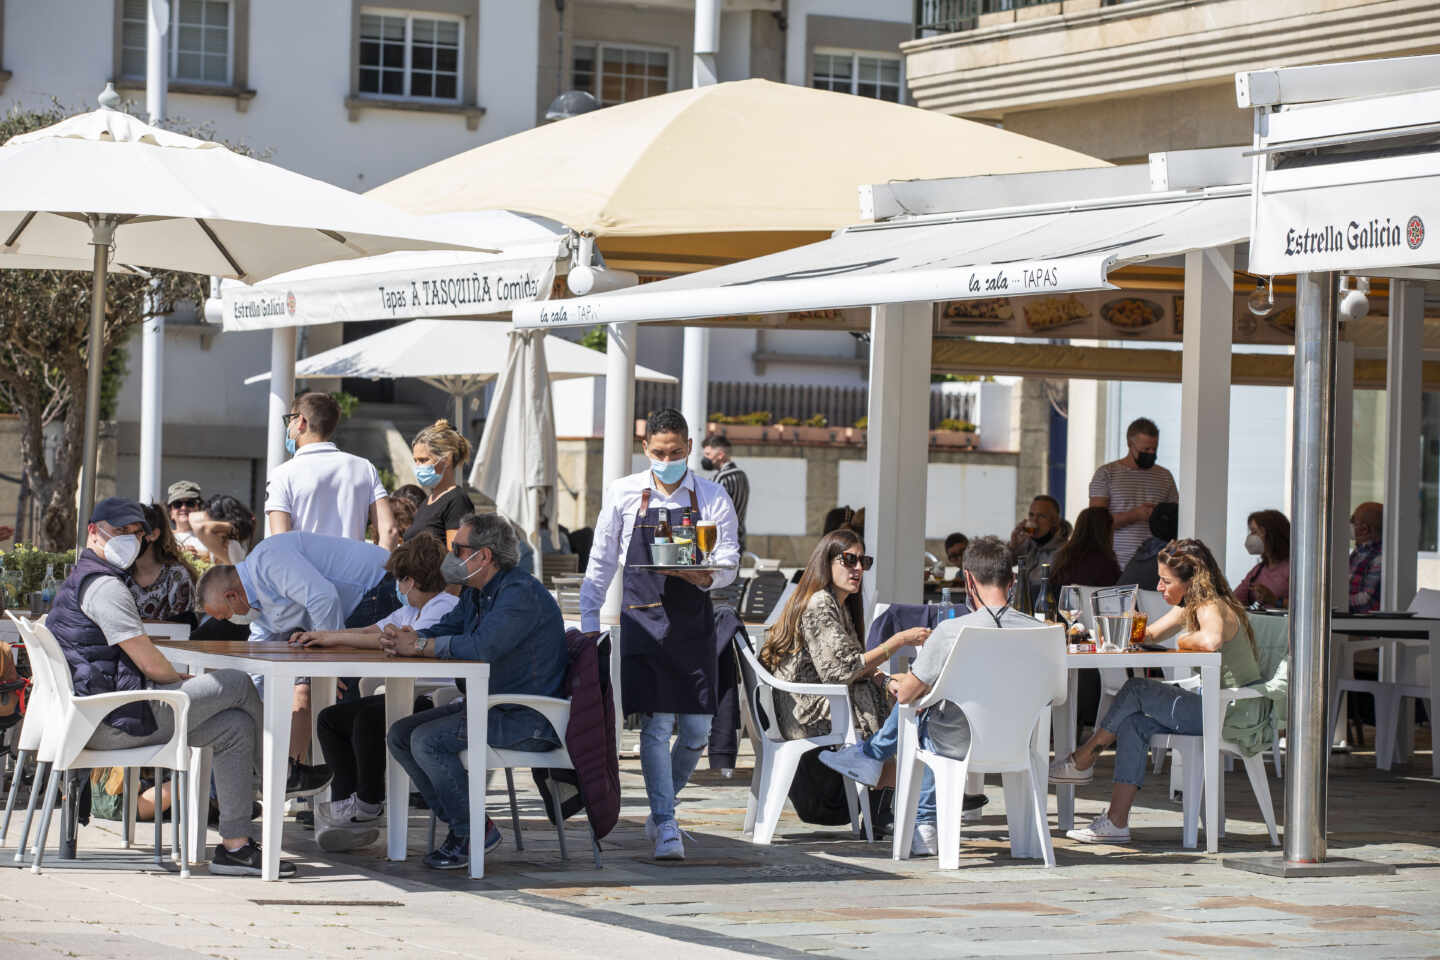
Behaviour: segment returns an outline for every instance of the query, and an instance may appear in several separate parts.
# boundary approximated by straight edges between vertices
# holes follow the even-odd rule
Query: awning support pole
[[[276,327],[272,331],[271,356],[271,375],[268,386],[267,452],[266,481],[287,457],[285,447],[286,432],[283,422],[284,415],[289,413],[294,399],[297,337],[297,327]],[[261,525],[268,531],[268,523]]]
[[[924,566],[928,460],[929,402],[933,306],[931,302],[872,306],[869,404],[867,418],[867,434],[864,536],[867,552],[876,558],[872,572],[864,578],[867,622],[877,600],[890,603],[918,603],[922,601]]]
[[[1202,539],[1223,568],[1226,554],[1231,377],[1234,297],[1234,247],[1226,246],[1193,251],[1186,254],[1184,280],[1184,319],[1181,396],[1179,536]]]
[[[1424,285],[1415,281],[1391,280],[1389,296],[1389,327],[1387,347],[1386,424],[1387,441],[1382,546],[1382,610],[1404,610],[1411,604],[1417,589],[1419,534],[1420,445],[1422,410],[1422,334],[1424,318]],[[1407,764],[1414,747],[1414,700],[1403,697],[1394,763]],[[1415,682],[1420,648],[1400,646],[1393,669],[1399,682]]]
[[[93,264],[90,319],[88,337],[88,361],[81,471],[79,480],[76,545],[76,557],[85,546],[88,523],[94,506],[98,468],[98,436],[101,381],[105,356],[104,328],[109,248],[113,240],[116,222],[111,216],[92,216],[89,221],[92,230]]]
[[[634,400],[636,323],[613,323],[607,325],[607,359],[605,421],[602,461],[603,489],[608,491],[617,480],[631,473],[631,460],[634,447]],[[618,669],[621,638],[619,628],[613,626],[610,630],[613,651],[611,677],[615,700],[616,743],[621,745],[624,726],[620,670]],[[602,609],[602,623],[618,618],[622,601],[622,577],[616,576],[612,581]]]

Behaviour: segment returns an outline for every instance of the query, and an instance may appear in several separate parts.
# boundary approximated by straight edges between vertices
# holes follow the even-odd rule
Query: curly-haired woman
[[[1158,733],[1198,735],[1203,732],[1201,695],[1152,678],[1132,677],[1121,687],[1112,706],[1089,740],[1069,756],[1052,763],[1049,780],[1059,783],[1088,783],[1093,777],[1093,767],[1101,748],[1116,745],[1114,783],[1109,809],[1088,826],[1067,832],[1070,838],[1084,842],[1125,843],[1130,839],[1127,817],[1145,776],[1151,735]],[[1260,680],[1255,637],[1246,613],[1235,597],[1208,547],[1197,539],[1181,539],[1167,544],[1158,557],[1159,588],[1172,609],[1147,627],[1146,640],[1156,640],[1180,629],[1177,649],[1221,653],[1221,687],[1240,687]],[[1269,708],[1268,701],[1247,698],[1231,704],[1224,717],[1224,729],[1254,725],[1258,713]]]

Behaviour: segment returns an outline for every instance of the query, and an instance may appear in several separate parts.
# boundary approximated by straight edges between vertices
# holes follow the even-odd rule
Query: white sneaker
[[[848,778],[872,788],[876,786],[883,770],[883,763],[865,754],[858,744],[850,744],[834,751],[820,751],[819,758],[823,764]]]
[[[1128,827],[1118,827],[1110,821],[1107,814],[1101,814],[1086,827],[1067,831],[1067,837],[1078,842],[1091,843],[1128,843],[1130,839],[1130,832]]]
[[[315,811],[317,822],[337,826],[342,826],[371,823],[383,817],[385,812],[384,804],[369,804],[359,800],[357,796],[353,794],[341,800],[315,803]]]
[[[1093,780],[1094,772],[1093,765],[1085,770],[1078,769],[1074,763],[1074,755],[1071,754],[1062,759],[1058,759],[1052,762],[1049,769],[1049,781],[1053,783],[1076,784],[1088,784]]]
[[[653,857],[657,860],[684,860],[685,856],[681,833],[675,821],[671,819],[654,826],[655,842]],[[647,826],[651,823],[647,819]]]
[[[915,826],[910,853],[911,857],[928,857],[935,856],[938,852],[938,836],[936,824],[925,822],[917,822]]]

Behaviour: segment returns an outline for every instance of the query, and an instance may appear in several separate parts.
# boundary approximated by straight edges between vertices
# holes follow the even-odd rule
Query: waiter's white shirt
[[[617,480],[608,491],[598,519],[585,577],[580,589],[581,629],[587,632],[600,630],[600,613],[609,585],[628,554],[634,525],[644,490],[651,489],[650,508],[682,509],[691,506],[691,491],[695,492],[701,519],[715,521],[717,529],[717,542],[711,558],[714,564],[730,568],[712,573],[711,590],[723,588],[733,582],[738,572],[740,555],[737,532],[737,516],[729,496],[717,482],[697,477],[689,470],[673,494],[666,494],[655,481],[649,469]]]

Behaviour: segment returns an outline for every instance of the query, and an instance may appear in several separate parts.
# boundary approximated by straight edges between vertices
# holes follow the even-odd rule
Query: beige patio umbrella
[[[896,180],[1000,174],[1106,166],[1105,161],[995,127],[869,98],[753,79],[686,90],[619,105],[526,131],[442,160],[370,191],[367,196],[419,214],[499,208],[546,216],[579,231],[594,232],[609,266],[649,272],[680,272],[775,252],[818,240],[857,219],[857,185]]]

